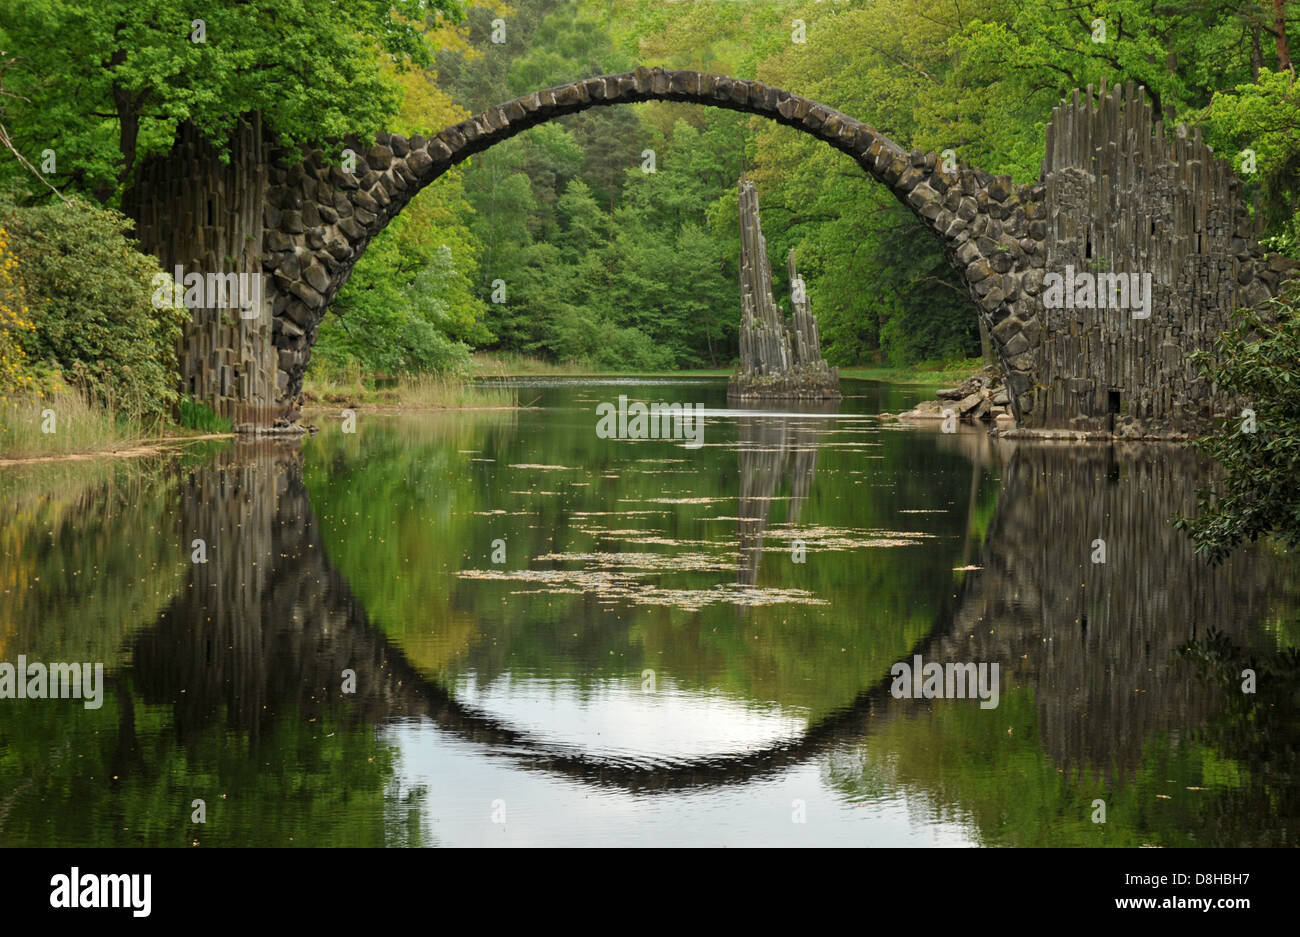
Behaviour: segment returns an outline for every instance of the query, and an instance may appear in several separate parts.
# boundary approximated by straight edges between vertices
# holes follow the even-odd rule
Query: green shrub
[[[422,319],[413,318],[406,324],[404,342],[408,366],[402,370],[409,373],[467,376],[471,370],[470,348],[462,342],[451,339],[434,325]]]
[[[0,223],[10,234],[12,250],[17,259],[16,274],[28,303],[34,330],[21,336],[29,360],[57,369],[92,402],[109,406],[132,419],[164,419],[178,399],[177,346],[187,314],[185,309],[154,308],[152,278],[161,271],[156,259],[140,253],[135,242],[126,236],[130,223],[125,216],[78,199],[70,203],[26,208],[0,203]]]
[[[232,431],[232,422],[216,413],[211,407],[190,397],[181,397],[178,404],[178,413],[180,425],[187,428],[210,433],[224,433]]]
[[[1220,463],[1224,475],[1199,495],[1199,515],[1178,517],[1174,525],[1190,535],[1198,551],[1212,562],[1219,562],[1240,545],[1273,535],[1288,549],[1300,548],[1300,421],[1300,282],[1292,282],[1280,297],[1275,297],[1258,310],[1239,310],[1235,326],[1220,336],[1214,353],[1195,352],[1192,359],[1223,396],[1239,396],[1250,413],[1229,414],[1217,432],[1199,440],[1196,445]]]
[[[672,370],[675,366],[672,352],[658,343],[650,336],[636,327],[618,327],[607,321],[600,324],[598,333],[599,340],[595,355],[596,363],[606,367],[623,370],[660,371]]]

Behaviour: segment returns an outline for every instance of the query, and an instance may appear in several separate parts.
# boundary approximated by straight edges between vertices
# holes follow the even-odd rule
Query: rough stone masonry
[[[592,107],[650,100],[686,101],[761,115],[814,136],[850,156],[871,178],[884,185],[938,238],[989,330],[1019,427],[1106,430],[1137,436],[1194,428],[1218,405],[1187,359],[1192,350],[1210,347],[1235,306],[1266,300],[1296,268],[1280,257],[1265,258],[1249,230],[1238,181],[1201,140],[1182,131],[1169,143],[1141,88],[1086,89],[1053,111],[1040,181],[1024,186],[965,166],[947,171],[935,152],[907,151],[865,124],[824,105],[757,82],[644,66],[627,74],[591,78],[517,98],[428,137],[379,134],[371,145],[348,141],[361,158],[352,173],[328,162],[320,150],[268,155],[260,133],[241,132],[232,142],[236,170],[214,168],[202,145],[182,134],[173,153],[145,166],[129,202],[144,249],[159,256],[164,265],[203,263],[238,272],[254,258],[269,275],[270,327],[226,322],[198,314],[187,338],[185,388],[254,431],[297,421],[305,369],[321,320],[368,244],[417,193],[457,163],[532,126]],[[1155,294],[1150,318],[1136,321],[1111,309],[1045,309],[1041,296],[1045,274],[1068,265],[1078,270],[1150,272]]]

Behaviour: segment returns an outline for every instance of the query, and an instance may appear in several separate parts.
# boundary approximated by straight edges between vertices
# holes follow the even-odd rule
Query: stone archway
[[[968,291],[993,342],[1018,425],[1029,430],[1058,429],[1135,436],[1195,432],[1231,402],[1216,399],[1190,360],[1191,352],[1211,349],[1236,308],[1267,301],[1296,270],[1296,263],[1260,250],[1231,168],[1185,127],[1169,141],[1140,87],[1087,88],[1052,111],[1040,180],[1032,186],[964,167],[947,173],[935,153],[905,149],[865,124],[817,102],[756,82],[686,71],[642,67],[631,73],[591,78],[517,98],[428,137],[379,134],[371,146],[349,141],[362,160],[352,173],[326,163],[322,151],[273,157],[256,117],[233,140],[236,158],[226,163],[189,127],[168,156],[145,164],[127,203],[144,249],[159,256],[166,270],[178,265],[209,272],[266,272],[268,315],[241,321],[220,310],[196,310],[181,359],[185,388],[248,431],[293,423],[298,418],[303,377],[320,322],[368,244],[419,191],[466,158],[531,127],[587,108],[652,100],[691,102],[756,114],[802,131],[851,156],[869,176],[882,184],[935,235]],[[1079,271],[1150,276],[1149,306],[1141,319],[1115,307],[1057,307],[1045,302],[1045,278]]]
[[[1013,369],[1006,346],[1019,335],[1018,345],[1030,346],[1037,337],[1017,320],[1005,325],[1007,303],[1017,296],[1005,277],[1004,260],[1024,267],[1037,246],[1029,246],[1031,221],[1043,218],[1042,187],[1023,192],[1009,179],[967,169],[945,174],[934,153],[909,152],[867,125],[817,102],[756,82],[685,71],[643,68],[631,73],[591,78],[517,98],[444,130],[432,138],[379,134],[373,146],[354,145],[365,162],[350,173],[325,163],[323,152],[310,150],[298,164],[273,167],[268,191],[263,264],[274,280],[273,339],[277,357],[277,391],[281,404],[296,405],[318,325],[368,244],[417,193],[457,163],[527,129],[560,116],[593,107],[653,100],[690,102],[760,115],[814,136],[854,158],[868,175],[888,187],[940,240],[957,270],[962,274],[990,331],[1001,324],[993,340],[1002,365]],[[993,255],[986,257],[973,238],[973,228],[982,216],[1006,226],[1005,243],[996,242]]]

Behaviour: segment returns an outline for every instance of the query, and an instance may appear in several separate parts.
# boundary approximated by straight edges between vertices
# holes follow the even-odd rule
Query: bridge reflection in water
[[[992,450],[1005,459],[997,506],[976,571],[967,579],[952,620],[932,640],[927,656],[938,660],[1001,661],[1004,682],[1033,689],[1042,744],[1058,767],[1131,773],[1141,765],[1143,746],[1159,733],[1180,733],[1200,726],[1225,702],[1216,689],[1197,679],[1177,652],[1215,628],[1244,646],[1266,607],[1270,568],[1244,552],[1220,568],[1210,568],[1192,552],[1189,540],[1169,523],[1178,512],[1194,512],[1196,487],[1204,480],[1204,468],[1192,454],[1172,446],[1088,447],[1000,442]],[[1105,542],[1105,563],[1098,551],[1097,540]]]
[[[1214,627],[1244,647],[1265,606],[1269,566],[1243,556],[1216,570],[1201,564],[1166,518],[1191,507],[1200,472],[1190,456],[1171,448],[1060,448],[1044,445],[993,445],[979,435],[959,434],[942,440],[971,457],[973,468],[1001,459],[1002,491],[973,565],[930,634],[913,649],[928,661],[999,661],[1003,696],[1014,690],[1032,691],[1042,748],[1058,768],[1122,777],[1139,770],[1145,744],[1161,733],[1176,737],[1199,728],[1225,705],[1220,690],[1193,675],[1176,652]],[[295,448],[249,444],[192,473],[183,487],[178,529],[205,540],[221,561],[192,566],[189,582],[154,626],[136,637],[130,675],[146,702],[171,706],[182,741],[218,720],[249,735],[254,751],[267,725],[289,712],[371,725],[398,717],[421,717],[461,739],[489,747],[522,767],[630,791],[660,791],[742,783],[782,771],[826,752],[871,741],[872,735],[942,704],[892,699],[888,673],[864,688],[853,704],[811,726],[800,738],[758,750],[665,765],[642,765],[544,742],[483,711],[459,703],[447,689],[419,672],[366,614],[324,551]],[[812,418],[745,420],[741,440],[740,581],[753,583],[758,577],[769,508],[783,479],[792,479],[788,520],[794,523],[815,479],[818,427]],[[340,691],[345,669],[356,673],[356,694]],[[1098,537],[1106,542],[1106,563],[1090,560]]]

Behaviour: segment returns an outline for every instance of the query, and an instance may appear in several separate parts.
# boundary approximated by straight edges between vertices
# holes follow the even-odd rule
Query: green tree
[[[1176,526],[1190,535],[1200,553],[1217,563],[1239,546],[1272,534],[1290,550],[1300,545],[1300,438],[1296,422],[1300,400],[1300,284],[1293,282],[1289,289],[1259,310],[1242,310],[1234,327],[1220,337],[1215,355],[1203,352],[1194,355],[1207,378],[1226,396],[1237,395],[1252,413],[1230,414],[1218,432],[1196,443],[1222,465],[1222,481],[1201,494],[1198,516],[1177,518]]]
[[[364,372],[413,373],[469,370],[469,343],[484,343],[493,337],[483,323],[487,308],[477,293],[481,245],[472,228],[474,211],[465,193],[463,170],[456,168],[422,190],[371,243],[323,321],[312,357],[317,366],[338,373],[356,362]],[[401,110],[389,123],[395,133],[431,135],[466,115],[437,84],[436,72],[431,69],[411,69],[394,76],[404,95]]]
[[[1232,157],[1239,174],[1246,184],[1248,195],[1253,195],[1269,235],[1269,245],[1276,250],[1300,257],[1300,87],[1290,72],[1275,72],[1264,69],[1260,71],[1255,81],[1216,93],[1211,103],[1201,113],[1209,128],[1208,140],[1219,152]]]
[[[381,68],[377,48],[399,61],[427,65],[431,56],[420,26],[424,20],[462,15],[457,0],[362,0],[349,4],[345,16],[333,0],[283,0],[274,4],[220,3],[197,8],[181,0],[104,0],[93,5],[67,0],[35,0],[0,5],[0,45],[18,56],[18,65],[6,75],[6,89],[14,94],[12,137],[21,151],[35,156],[50,148],[57,155],[60,184],[94,193],[103,202],[120,193],[143,157],[170,149],[178,125],[189,120],[214,143],[223,144],[241,116],[258,110],[284,142],[318,142],[350,133],[373,134],[398,107],[397,87]],[[19,173],[13,164],[5,163],[0,172]]]

